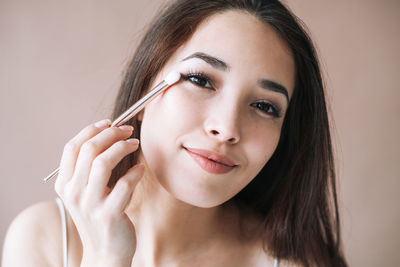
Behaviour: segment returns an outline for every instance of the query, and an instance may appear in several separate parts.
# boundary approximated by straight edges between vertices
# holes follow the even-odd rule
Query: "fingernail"
[[[106,119],[99,121],[94,124],[95,127],[99,128],[103,128],[108,126],[112,123],[111,122],[109,119]]]
[[[127,139],[126,142],[130,143],[134,145],[135,145],[139,144],[139,140],[135,138],[129,138],[131,139]]]
[[[121,125],[123,126],[119,126],[120,129],[124,131],[133,131],[133,127],[130,125]]]

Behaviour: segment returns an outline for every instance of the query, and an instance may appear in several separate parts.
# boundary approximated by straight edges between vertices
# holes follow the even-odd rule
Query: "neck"
[[[225,205],[209,208],[201,208],[190,205],[175,198],[171,195],[156,181],[154,177],[145,176],[141,180],[136,188],[129,206],[126,211],[128,215],[134,224],[136,233],[136,249],[134,259],[135,266],[140,261],[140,266],[153,265],[159,266],[171,262],[183,262],[186,258],[192,260],[194,256],[205,255],[220,245],[234,244],[237,234],[231,234],[238,231],[238,216],[232,207]]]

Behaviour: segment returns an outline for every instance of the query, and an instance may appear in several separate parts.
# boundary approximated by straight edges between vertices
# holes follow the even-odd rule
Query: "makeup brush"
[[[179,81],[181,76],[180,73],[173,71],[168,74],[165,79],[153,88],[150,92],[140,99],[127,110],[116,119],[112,122],[111,127],[117,127],[122,125],[128,121],[143,109],[146,105],[148,103],[166,89]],[[42,181],[46,182],[57,175],[59,171],[59,167],[58,167],[46,177]]]

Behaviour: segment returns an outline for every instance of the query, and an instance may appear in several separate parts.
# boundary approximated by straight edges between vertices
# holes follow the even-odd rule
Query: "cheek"
[[[182,125],[179,127],[190,128],[199,123],[201,119],[200,115],[203,108],[203,103],[186,92],[185,88],[178,87],[176,88],[171,88],[163,97],[160,101],[164,102],[165,110],[166,114],[165,115],[166,119],[174,120],[176,125]]]
[[[147,105],[144,111],[141,129],[141,148],[147,160],[157,157],[157,161],[165,161],[167,151],[173,151],[177,149],[179,144],[179,138],[183,135],[190,133],[200,125],[202,112],[198,112],[202,110],[201,102],[192,97],[189,97],[184,89],[179,86],[174,86],[160,96],[155,99]]]
[[[189,124],[187,123],[194,122],[198,116],[197,110],[199,109],[198,103],[194,101],[186,96],[184,90],[178,86],[174,86],[159,97],[155,99],[150,103],[147,106],[144,112],[143,123],[150,124],[156,129],[168,129],[168,132],[173,132],[176,128],[180,128]]]
[[[247,162],[243,166],[242,171],[236,176],[231,178],[229,184],[223,184],[221,187],[226,194],[226,199],[229,199],[238,193],[252,181],[262,169],[269,160],[276,149],[279,140],[280,130],[275,127],[270,127],[266,129],[252,129],[249,127],[245,141],[242,143],[243,153],[245,153]]]
[[[249,140],[248,144],[246,147],[246,153],[248,156],[250,170],[253,170],[253,177],[257,175],[269,160],[275,151],[279,141],[280,133],[280,127],[271,127],[262,131],[253,131],[250,136],[248,140]]]

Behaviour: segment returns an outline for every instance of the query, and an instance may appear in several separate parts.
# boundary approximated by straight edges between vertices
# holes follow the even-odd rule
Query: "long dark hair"
[[[340,227],[336,195],[335,172],[328,116],[319,64],[313,44],[300,20],[277,0],[178,0],[168,5],[154,20],[139,45],[127,69],[116,100],[112,117],[115,118],[140,98],[149,87],[166,62],[181,45],[191,37],[200,23],[212,15],[229,10],[239,10],[247,12],[272,27],[287,43],[292,51],[296,70],[294,91],[284,121],[278,146],[272,157],[259,174],[240,192],[231,200],[240,208],[249,210],[263,219],[264,246],[276,257],[299,263],[305,266],[346,266],[340,247]],[[114,170],[110,182],[110,186],[137,161],[137,154],[131,154],[122,160]],[[127,122],[135,127],[134,137],[140,138],[140,124],[135,118]]]

